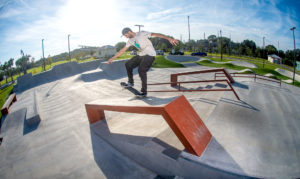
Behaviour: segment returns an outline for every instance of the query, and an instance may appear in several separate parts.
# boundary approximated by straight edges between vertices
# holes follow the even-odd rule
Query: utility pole
[[[204,33],[204,41],[205,39],[205,31]]]
[[[189,16],[188,17],[188,26],[189,38],[189,43],[190,41],[190,29]]]
[[[295,72],[296,64],[295,51],[295,39],[294,30],[297,28],[295,27],[291,27],[293,28],[289,29],[293,31],[293,35],[294,47],[294,68],[293,81],[293,85],[295,82]]]
[[[223,52],[222,51],[223,47],[222,49],[222,31],[220,29],[220,33],[221,39],[220,37],[221,45],[221,62],[222,60]]]
[[[70,34],[68,34],[68,45],[69,57],[70,62],[71,60],[70,47]]]
[[[264,67],[264,63],[265,59],[264,61],[265,51],[265,37],[263,37],[263,69]]]
[[[134,25],[139,27],[139,31],[140,33],[140,28],[145,26],[143,25]]]
[[[42,39],[42,48],[43,62],[43,66],[44,72],[46,69],[45,68],[45,64],[44,51],[44,39]]]
[[[229,44],[230,48],[229,55],[231,55],[231,32],[230,35],[230,39]]]
[[[278,44],[277,52],[278,50],[278,57],[279,55],[279,40],[277,46]]]

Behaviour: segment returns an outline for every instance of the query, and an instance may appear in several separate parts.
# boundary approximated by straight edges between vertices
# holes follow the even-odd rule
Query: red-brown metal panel
[[[175,74],[171,74],[170,79],[171,77],[170,81],[171,79],[171,87],[175,87],[177,84],[177,75]]]
[[[140,106],[121,106],[107,105],[87,104],[85,105],[88,117],[90,124],[94,123],[105,118],[104,110],[124,112],[146,114],[151,114],[162,115],[173,131],[185,147],[187,151],[195,155],[200,156],[203,152],[205,148],[208,144],[212,136],[207,128],[193,108],[189,103],[184,96],[181,96],[164,106],[160,107],[156,107],[148,106],[144,107]]]
[[[212,137],[212,135],[196,112],[184,96],[181,96],[164,107],[165,111],[163,115],[166,121],[187,150],[189,152],[197,156],[201,156]]]
[[[100,108],[96,108],[95,106],[86,104],[87,105],[85,105],[88,117],[90,124],[92,124],[96,122],[105,118],[104,110]]]

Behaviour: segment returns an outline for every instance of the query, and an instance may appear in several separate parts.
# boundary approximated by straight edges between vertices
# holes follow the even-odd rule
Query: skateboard
[[[120,84],[122,88],[123,87],[125,89],[126,89],[132,93],[137,97],[141,98],[145,98],[143,96],[139,96],[141,93],[139,91],[132,87],[125,87],[126,83],[125,82],[121,82]]]

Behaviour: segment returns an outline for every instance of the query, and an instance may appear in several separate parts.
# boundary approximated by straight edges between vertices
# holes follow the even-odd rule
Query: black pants
[[[126,68],[128,76],[128,82],[133,84],[134,83],[133,76],[133,69],[137,67],[139,67],[138,70],[138,72],[142,82],[142,85],[141,92],[147,92],[147,72],[151,67],[155,59],[153,56],[147,56],[149,55],[143,56],[139,56],[137,55],[132,58],[125,63]]]

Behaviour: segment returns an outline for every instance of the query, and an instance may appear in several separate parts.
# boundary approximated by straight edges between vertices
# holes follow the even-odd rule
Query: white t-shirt
[[[149,38],[151,35],[151,33],[150,32],[142,31],[141,32],[137,32],[135,37],[134,38],[130,38],[126,44],[126,47],[129,47],[133,45],[139,50],[138,55],[141,56],[149,55],[150,56],[156,56],[156,52]]]

